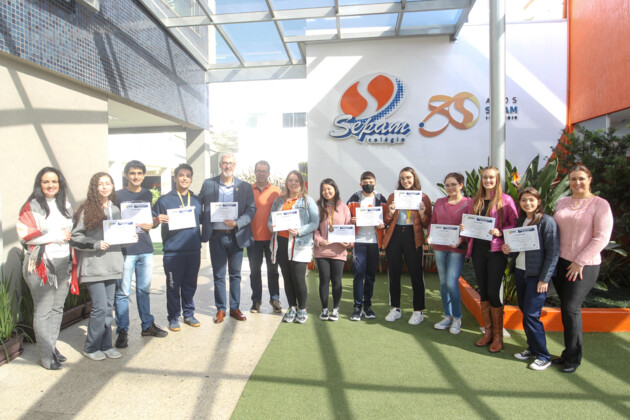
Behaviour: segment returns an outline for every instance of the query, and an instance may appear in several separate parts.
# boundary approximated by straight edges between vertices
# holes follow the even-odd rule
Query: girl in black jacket
[[[520,360],[536,359],[528,367],[534,370],[543,370],[551,365],[550,356],[546,346],[544,326],[540,319],[541,311],[546,298],[549,282],[554,272],[559,256],[559,242],[557,225],[551,216],[543,214],[541,197],[536,189],[529,187],[520,192],[517,201],[519,208],[519,217],[517,221],[517,228],[536,226],[539,242],[539,248],[520,252],[513,252],[507,243],[503,245],[502,249],[505,254],[510,254],[511,260],[511,270],[514,274],[519,307],[523,315],[523,328],[526,333],[528,348],[522,352],[517,353],[513,356]]]

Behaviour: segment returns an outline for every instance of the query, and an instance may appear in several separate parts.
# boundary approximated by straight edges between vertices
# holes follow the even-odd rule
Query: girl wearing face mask
[[[413,312],[408,322],[412,325],[419,325],[424,319],[423,311],[425,307],[425,291],[422,262],[423,258],[423,245],[425,241],[423,229],[428,227],[431,219],[432,211],[431,202],[427,195],[423,193],[422,200],[419,210],[397,210],[393,193],[389,197],[386,204],[387,211],[384,216],[384,223],[388,226],[384,234],[383,245],[386,251],[388,266],[391,311],[384,319],[390,323],[402,317],[400,306],[402,264],[403,258],[410,274],[413,293]],[[414,169],[406,166],[400,172],[396,190],[421,190],[420,181]]]
[[[503,305],[500,295],[500,289],[507,262],[507,256],[502,252],[503,238],[503,230],[515,227],[517,218],[517,210],[512,197],[502,192],[501,179],[499,171],[496,167],[491,166],[484,169],[481,174],[480,187],[473,200],[469,202],[467,213],[495,218],[494,228],[489,231],[493,240],[469,239],[467,258],[471,256],[478,285],[481,302],[481,307],[485,330],[484,335],[475,344],[480,347],[490,345],[489,351],[493,353],[498,352],[503,348]],[[465,229],[462,224],[461,229]]]
[[[334,230],[333,225],[350,225],[351,216],[347,205],[341,200],[338,187],[333,179],[324,179],[320,185],[320,197],[317,204],[319,211],[319,225],[314,234],[314,255],[319,274],[319,292],[322,305],[322,311],[319,318],[323,320],[337,321],[339,316],[339,306],[341,298],[343,269],[347,258],[347,247],[352,245],[348,243],[333,243],[328,241],[328,234]],[[328,307],[329,283],[332,283],[333,306],[330,314]]]

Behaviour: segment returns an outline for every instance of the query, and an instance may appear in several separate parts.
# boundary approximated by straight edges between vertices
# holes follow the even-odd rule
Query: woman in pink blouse
[[[551,363],[563,365],[562,372],[573,373],[581,363],[582,353],[582,329],[581,304],[597,280],[601,262],[601,252],[610,240],[613,224],[613,215],[609,204],[605,199],[595,196],[591,191],[592,175],[587,167],[580,165],[570,170],[569,179],[572,196],[561,199],[558,203],[554,216],[559,229],[560,239],[560,257],[557,267],[557,275],[552,281],[561,301],[561,311],[564,330],[565,349],[560,357],[553,359]]]
[[[323,320],[337,321],[339,316],[339,307],[342,290],[342,278],[343,270],[347,257],[347,248],[351,243],[333,243],[328,240],[329,232],[334,231],[333,225],[350,225],[351,215],[348,206],[341,200],[338,187],[333,179],[324,179],[320,185],[320,197],[317,203],[319,211],[319,225],[314,234],[314,255],[319,273],[319,292],[322,305],[322,311],[319,318]],[[328,307],[329,285],[332,281],[333,308],[330,314]]]

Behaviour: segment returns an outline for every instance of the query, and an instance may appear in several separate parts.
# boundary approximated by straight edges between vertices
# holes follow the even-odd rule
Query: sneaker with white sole
[[[461,330],[461,319],[457,319],[453,318],[453,320],[449,331],[450,331],[451,334],[459,334]]]
[[[451,317],[444,317],[444,319],[439,322],[435,324],[434,323],[434,328],[438,330],[443,330],[448,329],[451,325],[453,321]]]
[[[392,308],[388,314],[385,318],[385,320],[389,322],[393,322],[401,318],[402,316],[401,310],[396,308]]]
[[[107,358],[116,359],[121,358],[122,354],[113,348],[110,348],[110,349],[103,351],[103,353]]]
[[[329,313],[328,308],[323,308],[321,313],[319,317],[320,320],[325,321],[329,320]]]
[[[294,321],[296,317],[296,312],[295,308],[291,307],[289,308],[288,308],[283,318],[283,322],[290,323],[294,322]]]
[[[298,323],[303,324],[307,321],[308,317],[307,310],[305,309],[298,309],[296,319],[295,317],[295,322]]]
[[[351,315],[349,319],[352,321],[359,321],[361,320],[362,312],[361,307],[359,306],[355,306]]]
[[[519,360],[525,361],[527,360],[535,357],[534,353],[528,349],[527,349],[522,352],[514,354],[514,357]]]
[[[106,359],[106,356],[102,351],[98,350],[97,351],[89,353],[90,352],[83,351],[82,354],[91,360],[96,361],[101,361]]]
[[[537,359],[527,367],[531,368],[529,369],[540,371],[547,369],[552,364],[550,360],[545,360]]]
[[[422,311],[414,311],[408,322],[411,325],[417,325],[424,321],[424,316]]]
[[[339,308],[333,308],[331,313],[330,314],[328,319],[331,321],[337,321],[339,318]]]
[[[364,314],[366,319],[375,319],[376,317],[376,315],[370,306],[364,306],[363,314]]]

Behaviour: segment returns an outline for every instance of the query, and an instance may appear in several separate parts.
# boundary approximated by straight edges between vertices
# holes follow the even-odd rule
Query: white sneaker
[[[84,350],[82,354],[91,360],[96,361],[101,361],[107,358],[105,355],[102,351],[98,350],[94,352],[90,353],[89,353]]]
[[[424,316],[422,311],[414,311],[408,322],[411,325],[417,325],[424,321]]]
[[[393,322],[401,318],[402,316],[401,310],[400,309],[392,308],[388,314],[385,318],[385,320],[389,322]]]
[[[319,319],[325,321],[329,320],[329,313],[328,308],[323,308],[321,313],[319,317]]]
[[[451,334],[459,334],[461,330],[461,319],[456,319],[454,318],[451,325],[450,330],[449,330]]]
[[[107,350],[102,352],[107,358],[115,359],[120,358],[121,358],[122,354],[113,348]]]
[[[434,328],[438,330],[444,330],[450,327],[453,321],[451,317],[444,317],[444,319],[439,322],[435,324],[434,323]]]
[[[534,362],[529,365],[529,368],[535,370],[540,371],[544,370],[550,366],[552,365],[551,361],[545,361],[540,359],[536,359]]]

